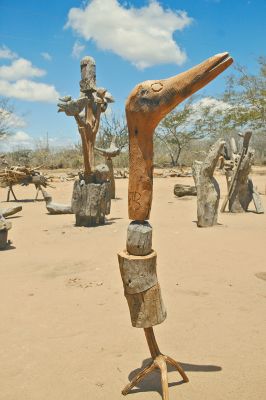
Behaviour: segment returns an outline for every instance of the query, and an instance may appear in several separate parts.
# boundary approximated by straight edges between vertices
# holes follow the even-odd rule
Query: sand
[[[14,228],[8,233],[14,248],[0,252],[0,372],[0,400],[122,400],[121,389],[148,358],[149,354],[143,331],[131,327],[128,308],[123,292],[116,253],[125,247],[127,224],[127,180],[116,180],[118,199],[113,201],[111,213],[105,226],[94,228],[74,227],[74,215],[48,216],[44,202],[22,201],[23,211],[11,219]],[[154,230],[153,248],[158,252],[158,274],[168,315],[164,323],[154,328],[161,351],[175,358],[182,364],[190,379],[189,383],[183,384],[174,370],[169,371],[170,399],[187,400],[266,400],[266,264],[265,256],[266,236],[266,214],[260,215],[250,212],[243,214],[222,214],[216,227],[199,229],[196,225],[196,197],[178,199],[173,194],[174,183],[193,183],[191,178],[154,179],[154,197],[151,220]],[[157,371],[132,391],[128,398],[136,400],[157,400],[161,399],[159,375]],[[70,200],[73,182],[59,183],[54,190],[49,189],[55,202],[65,202]],[[34,186],[14,188],[19,199],[33,199],[35,194]],[[256,174],[253,179],[259,190],[264,193],[266,178]],[[224,178],[219,176],[223,196],[225,192]],[[0,199],[5,199],[6,190],[0,189]],[[261,197],[266,210],[266,196]],[[8,203],[2,202],[0,207],[6,207]]]

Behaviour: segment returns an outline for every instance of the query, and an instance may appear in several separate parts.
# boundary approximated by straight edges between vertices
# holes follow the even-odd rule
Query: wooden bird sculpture
[[[210,82],[229,66],[233,61],[227,52],[213,56],[189,70],[173,77],[161,80],[146,81],[137,85],[130,94],[126,102],[126,112],[129,134],[129,176],[128,203],[129,217],[132,221],[128,227],[126,249],[118,254],[119,265],[124,287],[124,291],[129,307],[132,325],[144,329],[152,359],[150,363],[134,377],[132,381],[121,391],[125,395],[148,374],[156,369],[160,369],[163,396],[163,400],[169,400],[167,373],[167,363],[175,367],[181,375],[184,381],[188,381],[186,374],[178,363],[171,357],[161,354],[154,335],[153,326],[162,323],[166,317],[166,312],[162,299],[156,271],[156,253],[152,248],[152,228],[148,221],[150,214],[152,200],[153,178],[153,134],[154,130],[161,120],[165,116],[180,103]]]
[[[116,195],[115,184],[114,172],[113,163],[112,159],[120,154],[121,150],[121,149],[116,146],[115,142],[115,138],[113,138],[111,142],[110,147],[106,149],[95,147],[95,149],[99,154],[105,158],[105,161],[108,168],[110,172],[110,181],[111,199],[115,199]]]

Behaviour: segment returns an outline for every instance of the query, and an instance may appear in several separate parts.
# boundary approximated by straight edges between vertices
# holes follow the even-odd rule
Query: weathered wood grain
[[[125,251],[118,253],[119,266],[124,288],[126,294],[134,294],[143,292],[157,284],[156,263],[157,256],[155,251],[145,256],[138,256],[132,255]]]
[[[167,315],[161,295],[161,291],[158,282],[156,285],[145,291],[140,293],[132,294],[124,293],[127,300],[130,312],[132,326],[138,328],[148,328],[162,323],[165,319]]]
[[[215,168],[221,154],[222,154],[225,142],[224,140],[219,139],[210,149],[207,156],[203,162],[194,161],[192,168],[192,172],[196,187],[197,193],[197,225],[200,227],[209,227],[217,224],[219,200],[220,198],[220,189],[217,180],[213,176]]]
[[[13,207],[6,208],[4,209],[0,209],[0,215],[1,215],[5,218],[13,215],[21,211],[22,211],[22,206],[15,206]]]
[[[98,183],[91,183],[87,184],[83,181],[76,180],[74,184],[73,190],[72,201],[72,209],[76,217],[76,226],[92,226],[105,223],[105,215],[109,215],[110,211],[111,200],[110,195],[110,182]]]
[[[129,224],[127,232],[127,238],[126,245],[128,253],[132,255],[142,255],[144,256],[150,254],[152,250],[152,228],[148,221],[138,222],[140,221],[134,221]]]

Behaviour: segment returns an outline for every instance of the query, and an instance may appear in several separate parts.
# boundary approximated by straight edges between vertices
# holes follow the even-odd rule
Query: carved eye
[[[152,84],[151,87],[154,92],[158,92],[162,90],[163,86],[164,85],[160,82],[156,82]]]

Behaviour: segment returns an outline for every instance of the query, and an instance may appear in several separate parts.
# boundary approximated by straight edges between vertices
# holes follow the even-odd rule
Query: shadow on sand
[[[160,372],[157,368],[154,372],[149,375],[142,381],[137,384],[128,394],[143,392],[158,392],[162,396]],[[183,369],[187,372],[215,372],[223,370],[220,366],[210,365],[193,364],[181,362],[178,362]],[[128,378],[130,382],[135,376],[137,374],[152,360],[150,358],[143,360],[141,367],[136,369],[130,372]],[[182,379],[179,381],[169,382],[168,386],[171,387],[180,385],[185,383]],[[175,372],[178,377],[179,375],[175,368],[169,365],[168,366],[168,372]]]

